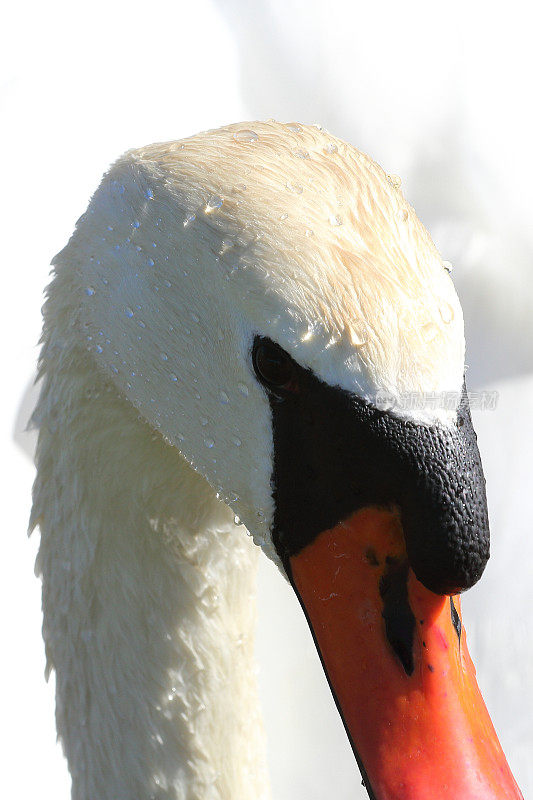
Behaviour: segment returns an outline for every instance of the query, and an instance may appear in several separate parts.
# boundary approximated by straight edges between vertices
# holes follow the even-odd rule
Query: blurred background
[[[40,636],[40,585],[32,570],[39,537],[25,538],[32,480],[32,436],[24,431],[31,406],[43,290],[53,255],[62,248],[107,166],[124,150],[150,142],[178,138],[234,121],[262,118],[319,123],[372,156],[389,172],[402,176],[404,193],[428,228],[444,258],[454,264],[453,276],[466,316],[468,388],[498,391],[497,408],[474,413],[487,478],[493,540],[491,560],[481,583],[463,598],[465,626],[484,696],[524,797],[533,797],[533,279],[532,47],[525,3],[512,0],[499,4],[451,0],[445,3],[341,0],[234,0],[79,2],[11,3],[3,13],[0,52],[2,168],[2,335],[5,380],[2,394],[3,512],[1,601],[4,633],[1,675],[4,796],[69,798],[69,778],[59,745],[55,744],[53,681],[44,683],[44,650]],[[260,570],[260,615],[257,648],[274,799],[281,800],[358,799],[366,796],[300,609],[276,570],[263,558]]]

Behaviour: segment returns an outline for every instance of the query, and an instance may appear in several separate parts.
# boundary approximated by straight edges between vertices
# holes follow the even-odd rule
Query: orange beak
[[[393,511],[365,507],[342,523],[322,533],[289,560],[291,579],[305,612],[370,797],[379,800],[524,800],[508,765],[478,687],[462,627],[459,598],[435,595],[424,587],[409,568],[400,517]]]

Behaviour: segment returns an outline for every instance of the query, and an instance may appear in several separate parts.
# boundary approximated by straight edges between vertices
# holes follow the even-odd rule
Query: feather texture
[[[43,385],[33,422],[40,427],[32,524],[40,526],[41,540],[37,569],[43,580],[44,635],[49,669],[56,669],[57,729],[70,765],[74,800],[135,800],[149,798],[181,800],[268,797],[262,727],[257,704],[254,661],[255,581],[257,551],[209,486],[161,436],[140,419],[136,411],[96,369],[89,353],[76,343],[72,333],[78,326],[76,307],[59,299],[71,297],[69,272],[57,276],[45,309],[45,327],[41,366]]]

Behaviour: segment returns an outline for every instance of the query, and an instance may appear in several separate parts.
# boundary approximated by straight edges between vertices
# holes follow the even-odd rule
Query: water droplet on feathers
[[[352,345],[357,346],[361,346],[365,344],[367,340],[367,334],[365,328],[363,324],[358,324],[350,326],[349,331],[349,335]]]
[[[454,317],[454,311],[451,305],[447,302],[443,302],[439,308],[440,315],[444,323],[447,324],[451,323]]]
[[[206,205],[205,209],[206,213],[210,213],[215,210],[220,208],[223,204],[223,198],[217,195],[212,195],[209,199]]]
[[[255,131],[248,129],[243,129],[238,131],[233,134],[233,139],[238,142],[245,143],[249,143],[254,142],[258,140],[258,135]]]

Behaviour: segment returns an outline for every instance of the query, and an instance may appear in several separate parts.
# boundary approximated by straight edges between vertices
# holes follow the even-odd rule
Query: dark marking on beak
[[[451,617],[452,623],[457,635],[459,643],[460,645],[461,639],[462,625],[461,620],[457,611],[454,604],[453,598],[451,595],[450,597]]]
[[[400,562],[387,559],[387,568],[380,580],[379,589],[384,605],[382,615],[385,621],[385,628],[388,641],[401,663],[407,675],[412,675],[414,668],[414,659],[413,646],[416,621],[409,603],[407,582],[409,571],[409,565],[406,561]]]

